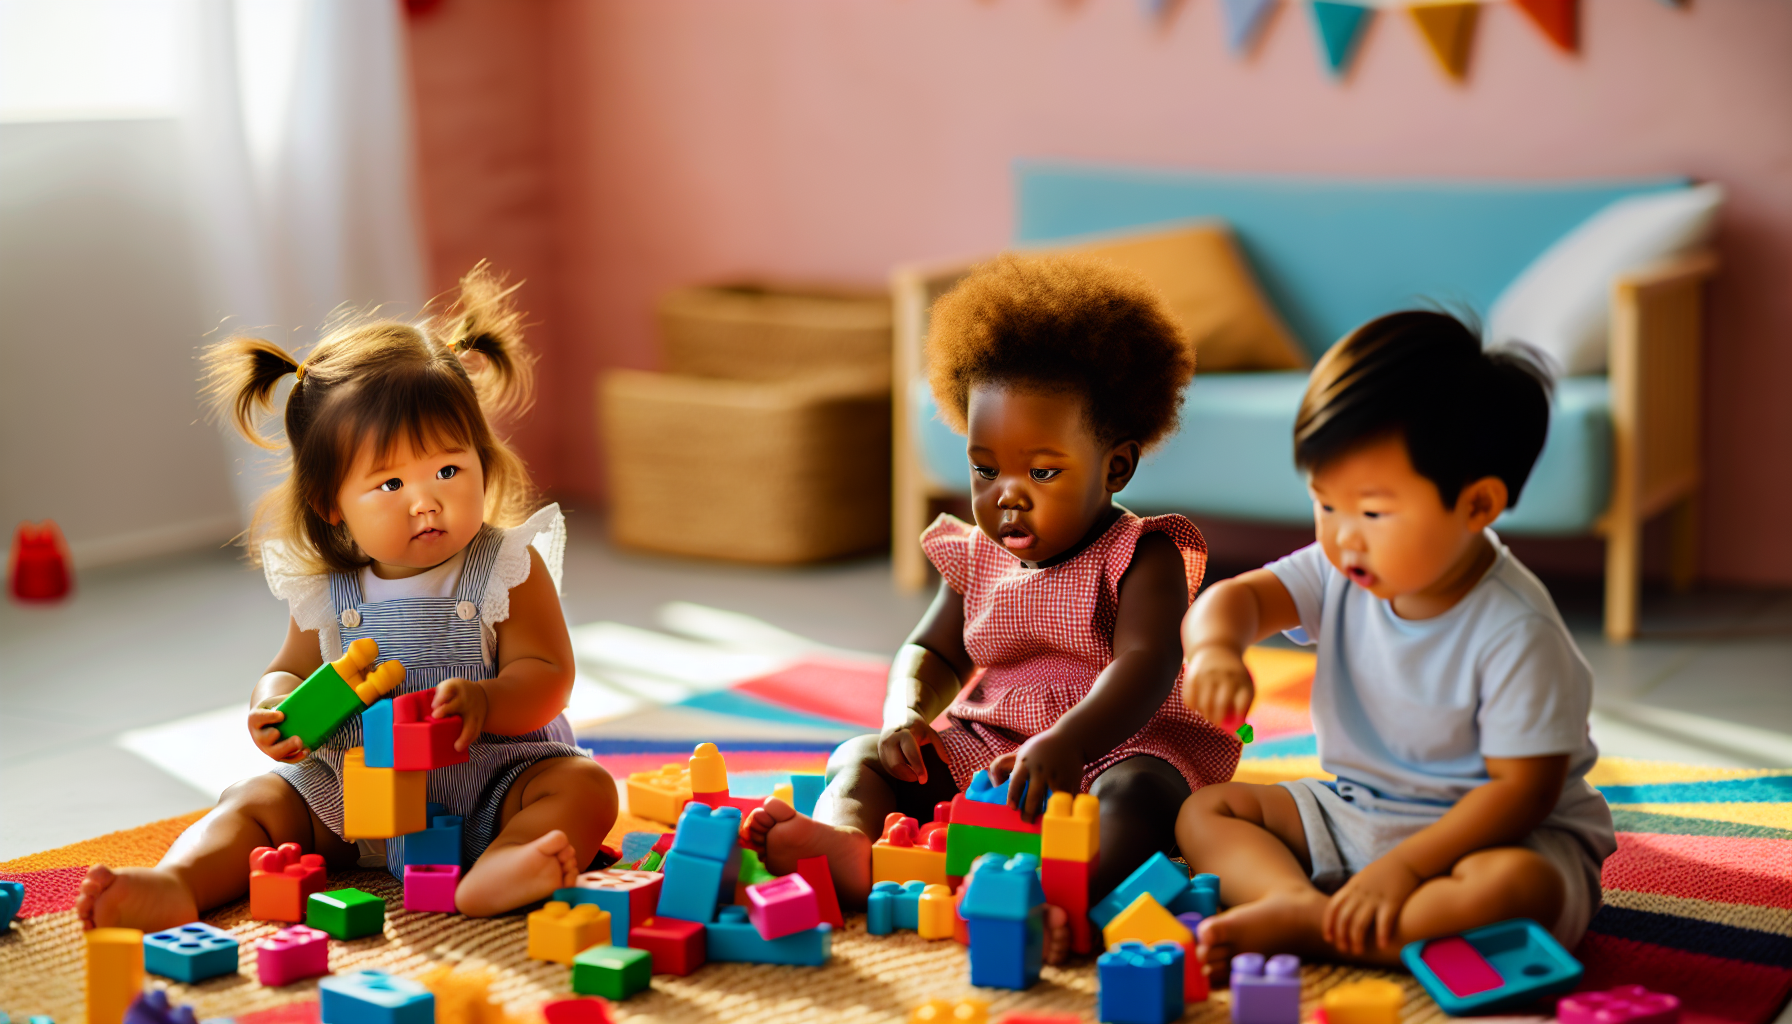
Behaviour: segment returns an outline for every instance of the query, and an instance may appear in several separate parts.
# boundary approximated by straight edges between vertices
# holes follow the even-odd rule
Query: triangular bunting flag
[[[1354,57],[1361,34],[1375,13],[1374,8],[1332,0],[1311,0],[1310,7],[1316,30],[1330,70],[1334,76],[1341,77],[1347,70]]]
[[[1260,36],[1279,0],[1223,0],[1222,7],[1228,48],[1235,54],[1249,50]]]
[[[1452,78],[1462,81],[1466,73],[1479,10],[1479,0],[1467,0],[1467,2],[1442,2],[1415,4],[1409,11],[1436,58]]]
[[[1173,0],[1139,0],[1139,5],[1143,13],[1149,18],[1161,18]]]
[[[1562,49],[1568,52],[1575,52],[1578,47],[1578,0],[1512,0],[1516,5],[1527,13],[1543,32]]]

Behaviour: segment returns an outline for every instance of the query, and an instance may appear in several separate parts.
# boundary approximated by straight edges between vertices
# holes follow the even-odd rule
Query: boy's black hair
[[[1389,314],[1362,325],[1331,348],[1313,369],[1295,424],[1295,462],[1308,472],[1372,440],[1391,435],[1403,436],[1414,470],[1434,483],[1446,508],[1453,508],[1463,488],[1479,478],[1498,477],[1508,487],[1508,507],[1514,507],[1546,439],[1549,423],[1552,380],[1538,355],[1518,345],[1484,350],[1476,331],[1456,317],[1439,311],[1411,310]]]

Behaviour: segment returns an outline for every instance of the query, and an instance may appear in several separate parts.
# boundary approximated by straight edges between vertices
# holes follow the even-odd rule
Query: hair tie
[[[309,360],[307,359],[296,366],[294,371],[295,375],[295,383],[301,382],[305,377]]]

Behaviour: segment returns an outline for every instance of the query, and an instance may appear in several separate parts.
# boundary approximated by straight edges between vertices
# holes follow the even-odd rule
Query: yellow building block
[[[692,799],[689,771],[685,765],[666,764],[660,770],[631,773],[627,779],[628,812],[633,816],[675,827],[682,807]]]
[[[527,916],[528,932],[527,956],[532,959],[551,961],[571,966],[575,955],[589,948],[611,944],[612,924],[611,915],[594,903],[569,904],[553,900]]]
[[[137,929],[110,927],[94,929],[85,933],[86,947],[86,1017],[91,1024],[121,1024],[129,1006],[142,993],[144,974],[143,932]]]
[[[725,760],[714,743],[705,742],[698,744],[688,762],[689,774],[689,788],[692,793],[726,793],[728,789],[728,778]]]
[[[918,904],[918,934],[925,939],[953,938],[955,921],[955,902],[950,887],[943,884],[930,884],[923,891]]]
[[[949,1000],[943,999],[932,999],[910,1013],[909,1024],[988,1024],[988,1003],[982,1000],[970,999]]]
[[[1182,944],[1191,943],[1194,937],[1190,930],[1166,910],[1148,893],[1143,893],[1135,901],[1113,918],[1103,930],[1103,944],[1109,948],[1122,941],[1133,940],[1150,945],[1166,941]]]
[[[342,773],[343,799],[343,837],[348,840],[390,838],[424,830],[428,827],[427,812],[427,771],[399,771],[389,768],[370,768],[365,765],[364,748],[354,747],[345,752]]]
[[[918,846],[901,847],[879,840],[872,848],[872,884],[882,881],[890,881],[902,884],[916,879],[929,884],[947,884],[946,853]]]
[[[1091,794],[1072,795],[1065,792],[1055,792],[1051,795],[1041,826],[1041,858],[1083,862],[1095,860],[1099,851],[1099,799]]]
[[[787,804],[794,806],[794,788],[792,783],[786,782],[773,785],[773,797]]]
[[[1383,979],[1369,979],[1340,985],[1326,992],[1321,1001],[1328,1024],[1399,1024],[1401,1008],[1405,1000],[1405,991],[1399,984]]]

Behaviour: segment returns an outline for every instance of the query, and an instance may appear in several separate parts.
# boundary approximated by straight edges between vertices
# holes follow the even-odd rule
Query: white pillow
[[[1611,288],[1615,278],[1626,272],[1694,249],[1711,240],[1724,195],[1721,185],[1705,185],[1619,199],[1587,219],[1536,258],[1499,296],[1489,313],[1487,335],[1489,344],[1520,341],[1537,347],[1554,360],[1558,372],[1569,375],[1603,373],[1607,367]]]

